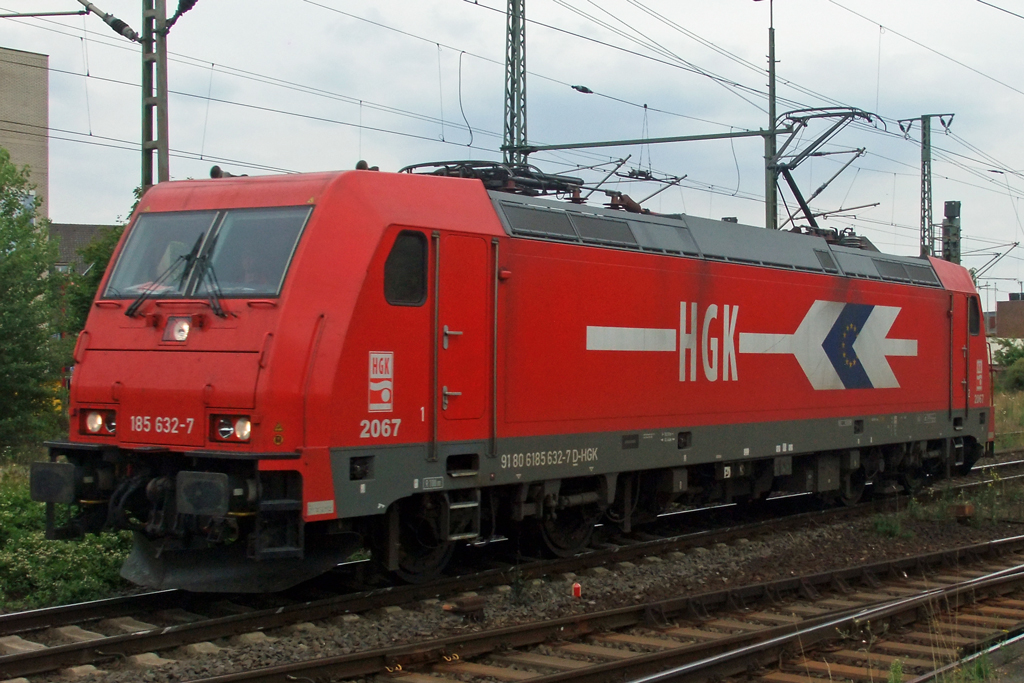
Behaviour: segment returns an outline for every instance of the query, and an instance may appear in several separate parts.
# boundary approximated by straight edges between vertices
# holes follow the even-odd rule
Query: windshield
[[[164,297],[183,296],[186,282],[182,282],[188,262],[187,257],[196,244],[207,234],[214,222],[217,211],[155,214],[145,214],[138,219],[118,260],[105,293],[108,298],[133,297],[148,289],[153,289],[151,296]]]
[[[232,297],[275,296],[279,293],[299,236],[312,208],[294,207],[146,214],[137,220],[118,260],[104,294],[105,298],[133,298],[148,291],[148,298],[205,296],[215,289],[217,296]]]

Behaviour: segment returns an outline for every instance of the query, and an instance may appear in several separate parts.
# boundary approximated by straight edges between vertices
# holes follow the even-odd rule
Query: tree
[[[72,283],[67,292],[68,314],[68,330],[75,334],[83,328],[97,291],[115,249],[126,226],[126,223],[101,232],[87,245],[78,251],[86,265],[85,273],[72,275]],[[129,217],[141,200],[141,187],[136,187],[133,192],[134,202],[129,213]]]
[[[79,250],[87,269],[84,273],[72,275],[72,284],[67,291],[68,319],[68,330],[74,334],[83,329],[97,290],[116,246],[124,229],[123,225],[101,231],[88,245]]]
[[[59,330],[60,292],[67,279],[55,270],[58,246],[49,240],[46,221],[37,214],[41,200],[33,195],[27,167],[19,168],[11,162],[8,151],[0,147],[0,300],[0,453],[53,435],[61,419],[58,398],[60,386],[59,375],[64,347],[55,336]]]

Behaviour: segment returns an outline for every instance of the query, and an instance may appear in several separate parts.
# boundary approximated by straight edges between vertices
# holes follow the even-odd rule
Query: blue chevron
[[[839,316],[822,343],[822,348],[835,369],[845,388],[874,388],[853,347],[855,341],[874,307],[873,305],[857,304],[846,304]]]

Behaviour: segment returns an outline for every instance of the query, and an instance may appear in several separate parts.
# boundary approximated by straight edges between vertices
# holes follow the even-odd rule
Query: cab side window
[[[426,300],[427,282],[427,240],[423,234],[415,231],[402,231],[397,237],[384,265],[384,292],[386,301],[393,305],[421,305]]]
[[[975,336],[979,335],[980,331],[980,310],[977,297],[968,297],[969,308],[968,313],[968,322],[970,335]]]

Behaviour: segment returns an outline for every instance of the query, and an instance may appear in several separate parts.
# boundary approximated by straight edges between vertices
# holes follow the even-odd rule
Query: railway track
[[[242,636],[258,642],[251,634],[313,621],[342,619],[348,614],[368,611],[507,584],[513,569],[520,581],[646,558],[747,537],[855,515],[869,514],[879,509],[892,509],[892,499],[884,499],[854,508],[840,508],[751,523],[729,528],[657,539],[619,539],[620,545],[607,544],[588,554],[564,560],[530,562],[516,566],[503,565],[426,586],[402,586],[370,589],[306,600],[279,596],[219,599],[176,591],[164,591],[77,605],[0,616],[0,674],[0,679],[39,674],[86,665],[101,665],[112,658],[145,656],[179,647]]]
[[[816,683],[821,680],[886,680],[891,662],[900,660],[908,676],[926,673],[968,652],[986,647],[1024,628],[1024,537],[997,543],[677,599],[337,657],[315,659],[201,679],[193,683],[272,683],[301,680],[345,680],[373,676],[398,683],[439,683],[499,681],[542,683],[604,683],[646,676],[643,683],[676,683],[717,680],[734,675],[767,683]]]

